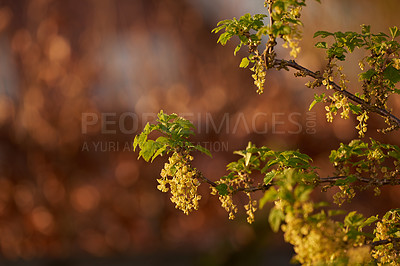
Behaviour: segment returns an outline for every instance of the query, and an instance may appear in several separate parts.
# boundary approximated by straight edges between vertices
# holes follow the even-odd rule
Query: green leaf
[[[278,232],[279,229],[282,221],[284,220],[284,214],[281,210],[274,207],[274,208],[271,209],[268,220],[273,231],[274,232]]]
[[[217,43],[219,43],[224,46],[224,44],[225,46],[227,42],[232,36],[233,35],[229,32],[225,32],[220,35],[218,41],[217,39]]]
[[[268,162],[264,168],[263,169],[264,171],[271,167],[272,166],[279,163],[281,161],[277,159],[275,159],[268,161]]]
[[[353,182],[357,181],[357,177],[353,175],[350,175],[344,179],[340,179],[336,180],[335,185],[338,186],[343,186]]]
[[[137,134],[134,139],[133,146],[133,150],[135,151],[138,144],[138,143],[139,138]]]
[[[151,160],[152,163],[153,161],[156,157],[160,155],[166,150],[168,146],[166,144],[161,147],[162,148],[157,149],[157,150],[154,154]]]
[[[362,109],[360,105],[356,105],[352,103],[349,103],[349,107],[353,114],[360,114],[362,111]]]
[[[347,226],[353,226],[353,227],[362,225],[365,220],[365,219],[362,214],[357,213],[356,211],[352,211],[345,217],[344,221],[344,225]]]
[[[265,205],[266,203],[274,201],[278,199],[278,193],[274,187],[270,187],[264,194],[264,195],[259,201],[259,206],[261,210]]]
[[[362,28],[362,34],[369,34],[370,32],[371,26],[369,25],[363,25],[361,26]]]
[[[384,78],[389,80],[393,83],[395,84],[400,81],[400,71],[393,67],[394,66],[389,66],[384,70],[383,75],[384,73]]]
[[[219,194],[219,195],[224,196],[228,194],[228,186],[224,183],[220,183],[222,184],[219,184],[215,187],[217,190]]]
[[[320,37],[325,38],[329,36],[333,36],[335,34],[325,31],[319,31],[315,32],[313,37],[315,38],[319,36],[322,36]]]
[[[241,61],[241,62],[239,66],[239,67],[244,68],[245,68],[249,65],[249,61],[247,57],[244,57]]]
[[[264,177],[264,185],[268,185],[272,180],[275,177],[276,173],[275,171],[271,171],[271,172],[266,173]]]
[[[322,210],[318,213],[316,213],[308,217],[308,220],[313,222],[316,223],[320,222],[321,221],[326,219],[326,212],[325,214],[324,210]]]
[[[369,70],[363,73],[360,73],[359,76],[359,81],[365,80],[369,80],[370,79],[376,74],[378,73],[373,69],[369,69]]]
[[[400,34],[400,32],[398,28],[396,27],[398,26],[394,26],[394,27],[389,28],[392,38],[393,39],[399,36]]]
[[[288,189],[292,187],[292,183],[291,185],[289,181],[288,183],[284,184],[286,185],[286,189],[282,189],[278,191],[279,197],[281,199],[284,201],[288,201],[289,203],[293,204],[295,203],[295,199],[292,192],[288,190]]]
[[[155,150],[157,147],[157,145],[155,145],[155,141],[151,140],[148,140],[143,146],[142,150],[139,153],[139,157],[137,158],[143,157],[144,160],[148,162],[155,152]]]
[[[156,141],[157,143],[164,144],[169,142],[169,139],[166,137],[161,136],[157,138]]]
[[[360,225],[359,229],[364,228],[362,227],[368,226],[373,223],[377,221],[378,219],[379,221],[378,216],[377,214],[376,216],[372,216],[368,218]]]
[[[317,42],[315,45],[316,49],[317,48],[327,49],[328,47],[328,46],[326,42]]]
[[[330,217],[344,214],[347,212],[343,210],[328,210],[328,216]]]
[[[212,158],[211,152],[207,149],[203,147],[200,145],[196,145],[194,148],[199,151],[207,155]]]
[[[234,55],[236,56],[237,52],[241,49],[242,45],[242,41],[241,43],[237,45],[234,51]]]
[[[298,185],[295,189],[294,193],[297,200],[301,202],[303,202],[309,199],[309,194],[313,191],[313,187],[309,186],[302,185]]]
[[[310,104],[309,109],[309,111],[314,107],[316,103],[318,103],[316,100],[312,100],[314,101]]]

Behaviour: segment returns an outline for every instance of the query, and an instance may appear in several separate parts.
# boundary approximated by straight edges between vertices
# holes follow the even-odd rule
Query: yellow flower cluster
[[[252,73],[253,80],[254,78],[254,83],[257,87],[257,92],[258,94],[262,94],[264,90],[264,85],[266,77],[266,72],[264,64],[264,62],[261,56],[258,56],[254,59],[256,59],[256,61],[253,66],[253,67],[249,69],[255,73],[253,75]]]
[[[254,222],[254,212],[258,209],[256,208],[257,204],[257,201],[253,200],[252,201],[251,195],[250,193],[246,193],[249,199],[249,200],[248,204],[244,205],[245,209],[246,209],[246,213],[248,217],[247,218],[247,222],[250,224]]]
[[[285,38],[285,42],[282,46],[282,47],[287,48],[291,48],[290,55],[291,56],[295,58],[297,58],[298,54],[300,53],[301,49],[299,46],[299,40],[301,39],[294,37],[287,37]]]
[[[387,244],[376,246],[372,251],[372,256],[378,261],[378,265],[400,265],[400,260],[399,247],[392,242]],[[391,219],[382,219],[382,222],[378,222],[376,226],[375,233],[375,237],[374,241],[385,240],[390,239],[389,232],[390,234],[390,227],[396,224],[399,225],[399,218],[397,214],[396,215],[392,215]]]
[[[371,250],[369,246],[363,246],[359,247],[354,247],[349,249],[347,253],[348,259],[349,257],[348,265],[369,265],[369,262],[370,264],[372,259],[371,256]]]
[[[336,109],[337,110],[341,109],[342,107],[341,118],[345,119],[349,118],[350,108],[349,104],[347,101],[347,97],[346,97],[339,93],[335,93],[331,96],[329,96],[331,103],[329,106],[325,106],[325,108],[327,112],[327,118],[328,122],[332,122],[333,118],[332,112],[335,116],[337,113]]]
[[[361,115],[357,116],[357,120],[359,121],[359,124],[355,127],[360,131],[358,132],[360,137],[364,137],[365,134],[367,130],[367,121],[369,117],[367,114],[367,111],[364,111]]]
[[[285,217],[285,223],[281,227],[284,233],[285,241],[291,243],[294,247],[296,255],[292,260],[303,265],[365,265],[371,262],[370,246],[362,246],[365,240],[365,236],[359,236],[355,239],[349,239],[346,234],[346,229],[342,227],[339,223],[326,217],[315,222],[309,219],[310,215],[315,215],[314,210],[314,206],[312,202],[305,202],[303,203],[297,202],[292,205],[292,211],[287,213]],[[283,209],[288,207],[287,202],[281,202],[280,204]],[[349,262],[344,264],[345,260]]]
[[[285,48],[291,48],[290,55],[291,56],[295,58],[297,58],[298,54],[300,53],[301,49],[299,46],[299,43],[302,37],[302,33],[300,28],[300,24],[293,24],[289,26],[290,28],[290,33],[282,36],[285,42],[282,46]],[[296,19],[300,17],[301,7],[295,7],[290,9],[286,11],[288,12],[283,16],[283,20],[288,19]]]
[[[334,203],[339,205],[340,206],[346,201],[351,201],[355,196],[356,195],[355,190],[347,185],[348,186],[339,186],[339,187],[341,191],[340,191],[333,195]]]
[[[235,212],[236,214],[238,210],[237,205],[236,206],[233,202],[232,194],[228,194],[228,195],[221,196],[220,194],[219,199],[221,203],[221,205],[229,214],[229,219],[232,220],[235,218]],[[212,187],[212,191],[211,194],[215,195],[218,193],[214,187]]]
[[[287,214],[285,220],[286,224],[282,225],[282,229],[284,232],[284,240],[292,244],[297,255],[293,258],[303,265],[317,265],[322,262],[333,262],[338,258],[344,256],[344,250],[342,246],[344,236],[345,236],[343,231],[337,223],[331,220],[323,220],[315,224],[305,222],[304,218],[297,217],[293,214]]]
[[[171,191],[171,201],[175,204],[178,209],[182,210],[185,214],[189,214],[193,209],[197,210],[199,206],[199,201],[202,197],[197,194],[197,189],[200,183],[195,177],[196,171],[192,169],[189,163],[194,158],[190,155],[184,156],[176,152],[169,158],[169,162],[165,164],[161,172],[161,178],[157,180],[159,184],[157,187],[160,191],[164,192]]]
[[[333,119],[333,115],[336,115],[338,110],[342,108],[341,118],[345,119],[349,118],[350,106],[348,102],[346,97],[342,94],[336,91],[332,96],[329,96],[329,100],[330,104],[329,106],[325,106],[327,121],[332,123]],[[338,65],[333,62],[329,62],[328,69],[324,72],[323,77],[322,84],[327,88],[325,89],[330,90],[334,88],[333,82],[335,77],[339,76],[339,85],[342,90],[346,90],[348,81],[345,74],[343,72],[343,67]]]
[[[247,178],[240,174],[237,178],[231,179],[222,179],[217,183],[222,184],[226,184],[229,189],[228,190],[226,195],[219,195],[219,199],[223,208],[229,213],[229,219],[233,220],[235,217],[235,215],[238,211],[237,205],[233,203],[233,194],[235,193],[235,189],[242,187],[249,187],[248,183],[246,182]],[[254,213],[257,209],[257,200],[252,200],[251,193],[246,192],[247,197],[248,196],[249,200],[248,204],[244,205],[246,211],[247,217],[247,222],[251,224],[254,220]],[[217,195],[218,191],[215,187],[211,186],[211,195]]]

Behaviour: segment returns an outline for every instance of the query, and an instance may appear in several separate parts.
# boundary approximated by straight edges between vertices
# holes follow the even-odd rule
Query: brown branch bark
[[[365,183],[379,186],[388,185],[400,185],[400,179],[375,179],[377,180],[361,177],[357,177],[357,181]],[[275,185],[275,183],[273,182],[267,185],[265,184],[259,184],[258,186],[250,187],[240,187],[235,190],[234,193],[242,191],[245,192],[249,192],[264,191],[271,187]],[[320,178],[317,182],[317,186],[318,184],[329,183],[334,183],[338,180],[344,179],[348,177],[346,176],[334,176],[330,177]],[[201,180],[206,183],[210,184],[211,186],[216,187],[217,185],[216,183],[210,180],[204,176],[201,172],[197,171],[195,177]]]
[[[383,179],[371,179],[358,176],[357,177],[357,181],[365,183],[369,183],[371,184],[380,186],[385,185],[400,185],[400,179],[396,178],[390,179],[385,178]],[[338,180],[347,178],[347,176],[335,176],[331,177],[321,178],[320,177],[319,184],[324,183],[333,183],[337,181]]]
[[[369,104],[360,98],[348,91],[344,89],[332,81],[330,84],[332,85],[334,90],[341,93],[348,98],[354,102],[363,106],[364,109],[374,112],[385,118],[387,118],[399,128],[400,128],[400,119],[392,114],[386,110]],[[323,77],[319,74],[308,69],[298,64],[293,60],[275,59],[274,66],[278,67],[279,66],[284,66],[292,68],[302,72],[306,75],[311,77],[315,79],[322,79]]]

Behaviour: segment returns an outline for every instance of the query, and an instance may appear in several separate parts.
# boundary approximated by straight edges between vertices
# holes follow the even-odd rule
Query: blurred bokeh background
[[[212,160],[202,155],[196,155],[195,165],[212,180],[225,175],[225,165],[236,158],[231,152],[245,147],[248,141],[278,149],[297,149],[312,156],[321,173],[327,175],[332,171],[327,158],[331,149],[356,137],[355,118],[347,120],[336,119],[332,124],[326,123],[323,106],[317,106],[309,113],[308,107],[315,92],[303,86],[307,79],[295,79],[292,73],[270,72],[267,77],[265,94],[258,96],[252,82],[250,71],[238,68],[242,56],[246,55],[246,50],[233,57],[234,41],[223,47],[216,43],[218,36],[210,32],[218,21],[247,13],[263,13],[263,0],[64,0],[0,0],[0,265],[241,265],[245,263],[255,265],[288,265],[292,254],[290,246],[283,243],[281,234],[272,234],[267,223],[267,210],[257,211],[255,224],[248,225],[242,212],[235,221],[230,221],[216,198],[209,196],[207,186],[201,187],[202,198],[199,210],[187,216],[174,208],[167,195],[156,190],[156,180],[165,158],[157,159],[152,165],[136,160],[138,152],[133,152],[131,146],[135,134],[140,132],[145,123],[153,121],[159,110],[178,113],[193,121],[197,128],[194,140],[210,149],[213,154]],[[358,30],[361,24],[372,24],[372,31],[386,31],[389,26],[399,25],[399,0],[323,0],[321,5],[311,0],[303,12],[304,38],[298,62],[314,70],[322,69],[325,63],[323,53],[314,49],[313,33],[317,30]],[[372,202],[364,203],[373,193],[362,192],[360,200],[344,206],[349,209],[358,209],[367,214],[399,206],[398,188],[384,189],[383,195]],[[399,133],[377,135],[374,129],[383,126],[381,119],[372,116],[369,136],[399,145]],[[349,89],[357,91],[358,63],[345,63],[345,72],[354,83]],[[399,115],[400,99],[396,98],[391,101],[395,114]],[[278,57],[288,57],[288,51],[278,48]],[[315,197],[330,198],[334,190]],[[363,53],[356,52],[351,58],[359,59]]]

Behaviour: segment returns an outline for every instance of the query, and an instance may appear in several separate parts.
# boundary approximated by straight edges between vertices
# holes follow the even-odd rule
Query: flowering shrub
[[[328,92],[316,94],[310,108],[319,103],[324,103],[328,122],[332,121],[339,112],[342,119],[348,119],[350,115],[355,115],[358,122],[356,128],[360,138],[339,146],[338,150],[332,150],[329,159],[336,171],[329,177],[320,176],[313,165],[310,157],[297,151],[274,151],[266,147],[257,147],[249,142],[245,150],[234,152],[241,158],[227,165],[227,175],[213,182],[191,166],[192,152],[196,150],[211,155],[207,149],[191,143],[188,137],[193,134],[191,122],[174,114],[170,115],[160,112],[156,125],[147,124],[142,133],[135,137],[134,148],[140,147],[139,156],[148,161],[160,155],[170,156],[161,173],[158,189],[164,192],[171,191],[171,201],[186,214],[199,207],[198,203],[201,198],[196,191],[201,183],[209,184],[212,194],[218,196],[222,206],[229,213],[229,219],[234,219],[238,209],[233,196],[237,193],[244,193],[249,199],[244,206],[249,224],[254,221],[254,213],[268,202],[273,202],[274,206],[269,212],[269,222],[273,231],[283,230],[285,241],[292,244],[296,254],[292,261],[307,265],[359,265],[369,264],[374,265],[399,264],[400,209],[389,210],[383,217],[373,216],[367,218],[356,211],[347,213],[334,209],[327,202],[313,202],[309,196],[312,191],[322,185],[324,190],[336,186],[341,190],[333,196],[333,202],[340,206],[344,201],[354,198],[358,190],[373,189],[378,196],[382,185],[400,185],[400,148],[394,145],[381,143],[371,138],[366,142],[362,141],[368,129],[368,119],[371,112],[380,115],[388,126],[380,132],[384,133],[400,129],[400,119],[393,115],[387,103],[391,95],[400,93],[396,86],[400,79],[400,45],[396,40],[400,33],[397,27],[390,28],[388,33],[371,33],[370,27],[363,25],[360,32],[335,32],[317,31],[313,37],[331,40],[317,42],[315,47],[326,50],[327,62],[325,71],[312,71],[294,61],[279,58],[275,51],[278,39],[283,39],[283,47],[290,48],[290,56],[295,58],[300,51],[299,42],[302,38],[300,27],[301,8],[305,5],[306,0],[266,0],[265,5],[268,14],[245,15],[237,19],[220,21],[213,32],[223,31],[218,40],[223,46],[235,35],[241,41],[234,51],[235,55],[243,47],[248,47],[249,55],[242,59],[240,67],[251,69],[258,94],[263,92],[268,69],[287,70],[294,69],[296,77],[310,77],[314,79],[305,85],[311,88],[324,86]],[[355,94],[347,90],[347,80],[340,62],[346,60],[346,55],[356,48],[363,49],[369,54],[358,63],[362,72],[358,75],[363,89]],[[254,191],[264,191],[264,195],[258,202],[251,196]],[[155,130],[163,135],[154,140],[148,139],[148,135]],[[343,221],[332,218],[340,214],[346,214]],[[257,183],[255,177],[261,175],[263,180]],[[373,231],[366,230],[367,225],[375,227]],[[267,38],[266,45],[262,44],[262,38]]]

